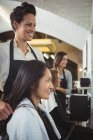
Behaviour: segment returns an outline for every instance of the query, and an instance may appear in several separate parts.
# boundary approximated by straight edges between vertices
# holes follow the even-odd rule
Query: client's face
[[[51,92],[51,90],[53,90],[52,78],[51,73],[48,68],[47,70],[46,68],[46,70],[43,77],[40,79],[38,89],[37,90],[38,94],[37,95],[39,99],[48,99]]]

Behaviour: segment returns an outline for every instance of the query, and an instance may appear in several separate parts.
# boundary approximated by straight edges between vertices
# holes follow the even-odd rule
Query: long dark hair
[[[61,51],[57,53],[56,52],[54,63],[54,67],[57,68],[65,55],[67,55],[67,53],[62,51]]]
[[[32,61],[28,61],[23,64],[20,68],[18,72],[17,76],[13,84],[13,87],[9,98],[7,102],[11,105],[11,106],[15,111],[15,109],[20,102],[21,101],[25,98],[26,98],[26,97],[30,99],[31,95],[31,92],[35,91],[35,93],[38,87],[39,81],[42,78],[47,67],[45,63],[37,60],[30,60]]]
[[[52,77],[52,82],[54,86],[56,86],[55,83],[57,81],[58,77],[58,70],[56,69],[50,69],[50,70]]]
[[[26,2],[22,2],[24,3],[21,3],[21,6],[17,6],[17,7],[13,9],[12,13],[10,14],[10,18],[11,24],[13,29],[15,30],[14,25],[13,27],[13,22],[14,20],[18,22],[19,24],[23,19],[23,17],[29,13],[34,14],[32,15],[36,16],[36,11],[35,6]]]

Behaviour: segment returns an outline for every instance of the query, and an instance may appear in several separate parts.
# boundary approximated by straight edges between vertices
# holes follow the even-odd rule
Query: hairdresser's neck
[[[25,54],[28,52],[28,48],[27,41],[17,37],[16,35],[14,39],[15,40],[18,48]]]
[[[58,70],[61,70],[61,72],[64,68],[65,67],[59,66],[58,65]]]
[[[64,67],[60,67],[59,65],[58,70],[59,74],[62,75],[63,73],[63,71]]]

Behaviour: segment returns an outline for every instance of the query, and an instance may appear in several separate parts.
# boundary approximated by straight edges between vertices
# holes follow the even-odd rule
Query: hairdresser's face
[[[39,84],[37,91],[38,95],[37,93],[39,99],[48,99],[52,89],[53,89],[52,78],[51,74],[49,70],[50,69],[46,69],[43,77],[40,79]]]
[[[61,61],[59,65],[60,67],[65,68],[68,62],[68,58],[67,55],[64,55],[62,60]]]
[[[15,23],[14,23],[16,27],[15,26],[16,30],[15,35],[16,35],[18,39],[25,41],[29,41],[32,40],[33,37],[35,33],[36,20],[34,15],[30,13],[24,16],[22,21],[19,23],[18,24],[15,20]]]

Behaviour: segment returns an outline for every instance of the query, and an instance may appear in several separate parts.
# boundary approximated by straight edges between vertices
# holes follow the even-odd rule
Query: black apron
[[[56,89],[56,93],[59,100],[63,107],[65,114],[66,112],[66,95],[63,93],[57,90]],[[62,78],[60,83],[60,87],[67,89],[67,82],[64,70],[63,71],[63,78]]]
[[[23,60],[14,60],[14,53],[13,40],[11,40],[10,43],[10,64],[8,77],[5,83],[4,88],[4,98],[3,96],[4,99],[8,98],[11,92],[12,86],[15,79],[18,71],[21,65],[25,62],[27,61]],[[31,48],[31,53],[32,53],[36,60],[38,60],[38,59],[33,50],[29,45],[30,50]]]

